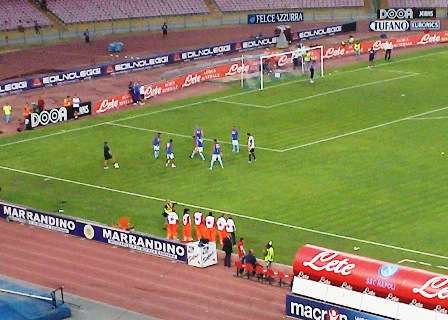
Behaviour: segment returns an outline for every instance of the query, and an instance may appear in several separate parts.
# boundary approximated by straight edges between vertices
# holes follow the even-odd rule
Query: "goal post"
[[[251,68],[245,68],[253,71],[251,72],[243,72],[240,85],[254,89],[264,90],[268,81],[286,80],[295,78],[308,76],[311,64],[313,65],[316,77],[324,77],[324,61],[323,46],[315,46],[311,47],[300,47],[295,50],[273,53],[268,52],[249,59],[243,55],[241,59],[241,65]]]

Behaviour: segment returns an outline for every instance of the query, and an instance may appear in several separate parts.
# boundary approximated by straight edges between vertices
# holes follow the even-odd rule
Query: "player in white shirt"
[[[177,234],[178,224],[178,216],[176,212],[174,211],[168,213],[167,218],[168,223],[167,230],[167,238],[170,240],[178,240]]]
[[[220,244],[223,245],[223,241],[226,236],[227,236],[226,225],[226,220],[222,214],[217,220],[216,224],[218,232]]]
[[[247,143],[248,150],[249,156],[248,164],[252,162],[252,158],[255,162],[256,161],[255,150],[255,140],[253,136],[251,133],[247,133],[248,138]]]
[[[226,223],[226,229],[227,233],[231,235],[231,237],[233,245],[237,244],[236,243],[236,238],[235,234],[236,228],[235,224],[232,218],[230,217],[228,217]]]
[[[216,240],[216,232],[215,219],[213,216],[212,212],[209,212],[208,216],[205,219],[205,223],[207,230],[208,235],[207,238],[210,242],[215,242]]]
[[[202,212],[198,211],[194,213],[194,220],[196,236],[197,240],[200,240],[203,236],[203,216]]]

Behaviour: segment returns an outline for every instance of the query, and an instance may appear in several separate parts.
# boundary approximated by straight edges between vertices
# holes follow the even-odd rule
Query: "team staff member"
[[[217,225],[218,235],[221,247],[223,246],[223,241],[228,235],[227,231],[226,230],[226,220],[222,214],[217,220],[216,225]]]
[[[272,245],[272,241],[269,241],[266,246],[264,260],[266,264],[266,267],[269,268],[272,264],[274,260],[274,249]]]
[[[108,142],[104,142],[103,150],[104,154],[104,169],[109,169],[108,164],[108,163],[110,159],[113,163],[114,168],[118,169],[119,167],[119,166],[118,162],[115,161],[112,154],[111,149],[108,144]]]
[[[182,232],[183,238],[182,240],[185,242],[189,242],[192,241],[191,232],[191,220],[188,207],[187,209],[185,207],[182,221],[183,223],[183,228]]]
[[[64,98],[63,102],[63,106],[67,109],[71,107],[72,105],[72,100],[70,96],[68,96],[70,95],[66,96],[66,98]]]
[[[231,242],[230,236],[229,236],[224,239],[223,250],[225,252],[224,265],[225,266],[229,268],[231,267],[231,255],[233,251],[232,240]]]
[[[243,260],[246,254],[244,247],[244,238],[241,237],[238,242],[237,245],[237,250],[238,256],[242,263],[243,263]]]
[[[205,225],[207,229],[207,237],[210,242],[216,242],[216,232],[215,219],[213,216],[212,212],[209,212],[208,216],[205,219]]]
[[[249,158],[248,163],[251,163],[253,158],[254,161],[256,161],[255,150],[255,142],[254,137],[250,134],[252,133],[247,133],[248,139],[247,145],[249,154]]]
[[[12,119],[12,108],[10,104],[6,103],[3,107],[4,117],[6,123],[10,123]]]
[[[232,218],[230,217],[228,217],[226,221],[226,230],[230,237],[234,246],[236,243],[236,234],[235,236],[236,227],[234,222]]]
[[[163,216],[165,220],[164,227],[163,229],[166,230],[167,228],[168,222],[167,220],[168,214],[174,210],[174,203],[173,203],[169,200],[168,199],[165,205],[163,210],[162,215]]]
[[[309,70],[310,74],[310,83],[314,83],[315,67],[315,60],[312,60],[310,64]]]
[[[178,240],[177,234],[178,230],[178,216],[177,214],[174,210],[168,214],[167,218],[168,222],[167,231],[167,238],[170,240]]]

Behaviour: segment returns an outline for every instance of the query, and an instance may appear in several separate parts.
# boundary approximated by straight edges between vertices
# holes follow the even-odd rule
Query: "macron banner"
[[[285,311],[287,316],[290,317],[303,320],[388,320],[391,318],[387,318],[360,311],[355,310],[345,307],[343,307],[328,303],[292,294],[287,294],[286,299]]]
[[[38,211],[33,209],[3,202],[0,202],[0,218],[5,219],[46,229],[60,232],[91,240],[127,248],[141,252],[167,258],[184,262],[187,262],[187,252],[186,245],[179,243],[135,232],[129,232],[113,228],[99,224],[85,221],[71,217]]]

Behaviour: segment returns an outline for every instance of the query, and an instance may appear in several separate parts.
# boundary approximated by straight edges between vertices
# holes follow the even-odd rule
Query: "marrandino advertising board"
[[[162,239],[139,233],[119,230],[95,223],[85,221],[71,217],[44,212],[3,202],[0,202],[0,219],[8,219],[13,221],[72,235],[86,239],[131,249],[141,252],[167,258],[184,262],[187,262],[187,253],[186,246],[183,244]]]

